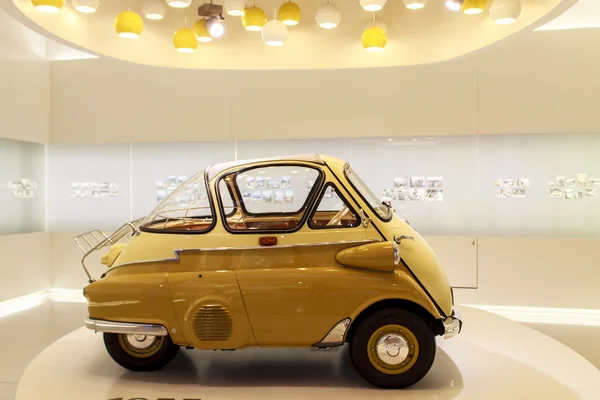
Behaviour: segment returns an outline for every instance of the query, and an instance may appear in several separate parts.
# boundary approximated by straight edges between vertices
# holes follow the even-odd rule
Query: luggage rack
[[[132,232],[133,236],[139,235],[138,227],[144,218],[142,218],[125,223],[111,234],[107,236],[105,233],[99,230],[93,230],[74,237],[74,241],[83,253],[83,257],[81,261],[83,269],[88,277],[90,283],[95,281],[85,264],[85,261],[88,256],[95,251],[105,247],[110,246],[118,242],[129,233]]]

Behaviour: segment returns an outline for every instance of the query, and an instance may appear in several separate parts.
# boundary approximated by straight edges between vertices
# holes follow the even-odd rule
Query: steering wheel
[[[350,210],[347,206],[344,206],[341,210],[334,215],[332,219],[328,222],[326,226],[333,226],[338,225],[342,222],[341,221],[346,215]]]

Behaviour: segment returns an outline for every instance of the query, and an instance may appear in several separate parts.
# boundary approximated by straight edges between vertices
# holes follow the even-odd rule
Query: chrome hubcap
[[[407,340],[402,335],[391,333],[383,336],[377,341],[376,349],[378,356],[383,362],[389,365],[398,365],[405,361],[409,353],[409,346]]]
[[[127,340],[129,344],[133,347],[137,349],[145,349],[149,347],[154,343],[155,339],[155,335],[132,334],[127,334]]]

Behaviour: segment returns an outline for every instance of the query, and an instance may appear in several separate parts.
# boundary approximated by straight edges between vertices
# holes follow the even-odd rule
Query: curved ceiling
[[[189,27],[197,18],[197,9],[204,1],[194,0],[189,8],[182,9],[168,8],[165,19],[157,21],[144,19],[144,31],[138,39],[122,39],[114,31],[114,17],[127,8],[141,14],[143,0],[102,0],[95,14],[83,14],[74,10],[69,0],[58,14],[42,13],[34,9],[30,0],[14,0],[5,4],[5,8],[19,9],[27,18],[19,18],[29,26],[48,35],[70,43],[82,50],[131,62],[164,67],[210,69],[277,69],[350,68],[413,65],[437,62],[451,59],[485,47],[531,25],[536,26],[563,11],[566,5],[572,5],[577,0],[521,0],[522,12],[517,22],[511,25],[496,25],[485,10],[484,14],[472,15],[451,12],[445,8],[443,0],[430,0],[425,8],[420,10],[408,10],[401,0],[389,0],[378,16],[388,26],[388,45],[382,53],[368,53],[361,47],[361,33],[372,17],[372,13],[362,10],[358,0],[337,0],[333,2],[342,11],[342,22],[336,29],[326,30],[318,27],[314,18],[317,9],[324,4],[326,0],[294,0],[301,6],[303,17],[298,26],[290,27],[288,40],[284,47],[269,47],[263,43],[260,32],[245,32],[239,17],[226,16],[226,37],[207,43],[200,43],[195,53],[188,54],[176,52],[173,45],[173,32],[185,25],[186,18]],[[270,16],[283,0],[256,0],[256,4]],[[222,0],[213,2],[222,5]]]

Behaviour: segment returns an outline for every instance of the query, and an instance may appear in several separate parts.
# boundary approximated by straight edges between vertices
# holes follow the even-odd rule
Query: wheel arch
[[[403,309],[414,313],[419,316],[430,325],[434,334],[439,336],[444,334],[444,328],[443,323],[440,319],[436,319],[433,315],[420,305],[412,301],[399,298],[390,298],[377,301],[360,311],[356,317],[351,322],[345,337],[345,342],[350,342],[357,328],[364,319],[375,312],[385,309]]]

